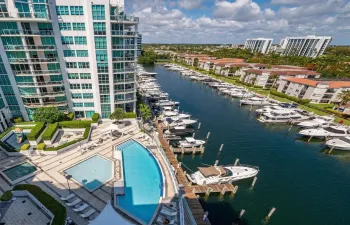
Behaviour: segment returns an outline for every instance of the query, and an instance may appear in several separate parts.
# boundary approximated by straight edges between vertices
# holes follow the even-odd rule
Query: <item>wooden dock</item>
[[[174,153],[183,154],[198,154],[196,153],[202,154],[204,153],[204,149],[206,148],[203,147],[196,147],[192,148],[171,148],[171,149]]]
[[[192,214],[196,221],[197,225],[210,225],[211,223],[207,220],[203,221],[203,217],[205,213],[198,199],[197,194],[204,194],[208,195],[211,193],[218,193],[225,194],[226,192],[230,192],[235,193],[238,187],[233,185],[229,183],[225,184],[198,185],[194,185],[187,179],[186,175],[186,171],[183,170],[175,154],[179,150],[171,147],[168,142],[163,136],[163,127],[159,124],[157,120],[155,122],[157,129],[158,133],[158,137],[167,157],[172,165],[176,171],[176,178],[179,184],[184,187],[185,194],[185,198],[192,213]],[[187,152],[193,153],[194,148]],[[184,150],[180,148],[180,154]],[[204,151],[204,148],[201,150]]]

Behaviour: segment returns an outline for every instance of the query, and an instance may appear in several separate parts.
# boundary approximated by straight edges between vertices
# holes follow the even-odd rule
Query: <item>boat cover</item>
[[[203,174],[203,176],[207,177],[212,176],[218,176],[226,173],[226,172],[222,167],[218,166],[212,166],[208,167],[198,167],[199,171]]]

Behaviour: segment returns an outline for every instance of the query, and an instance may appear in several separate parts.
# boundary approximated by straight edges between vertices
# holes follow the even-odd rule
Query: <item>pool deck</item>
[[[163,160],[155,144],[151,138],[139,138],[146,135],[140,131],[136,120],[130,120],[131,124],[122,129],[123,136],[116,138],[110,138],[106,140],[96,148],[83,153],[79,147],[58,155],[53,156],[47,155],[33,155],[29,157],[25,156],[10,157],[6,155],[0,150],[0,170],[7,168],[22,162],[29,161],[41,170],[32,177],[20,182],[21,183],[32,184],[37,185],[60,202],[67,207],[67,216],[71,218],[74,222],[80,225],[84,225],[89,223],[88,219],[84,219],[76,212],[72,210],[72,207],[68,207],[60,198],[69,194],[67,179],[63,176],[62,171],[70,167],[78,162],[86,159],[96,154],[99,154],[109,159],[113,160],[113,156],[114,146],[132,138],[138,141],[151,150],[155,154],[161,165],[160,165],[165,173],[165,183],[166,185],[164,203],[170,202],[175,195],[175,188],[172,182],[169,171],[166,168],[166,164]],[[104,185],[91,193],[73,180],[69,180],[69,185],[71,190],[76,196],[89,205],[85,212],[92,208],[97,212],[88,218],[92,221],[101,212],[109,201],[111,201],[113,188],[113,184],[117,179],[117,174],[115,177]],[[109,133],[110,121],[105,121],[92,131],[91,141],[99,140],[105,133]],[[0,176],[0,194],[12,188],[10,183]]]

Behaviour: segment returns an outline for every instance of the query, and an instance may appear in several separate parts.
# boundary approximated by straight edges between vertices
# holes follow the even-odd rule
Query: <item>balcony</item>
[[[130,79],[125,79],[115,80],[114,83],[134,83],[135,82],[135,78],[128,78]]]
[[[67,101],[47,101],[49,102],[37,103],[24,103],[25,107],[30,108],[36,108],[44,106],[50,106],[54,107],[65,106],[68,104]]]
[[[64,96],[66,95],[65,91],[58,91],[56,92],[49,92],[33,93],[20,93],[21,97],[26,98],[32,98],[49,97]]]
[[[127,36],[134,37],[138,36],[139,33],[134,31],[124,31],[112,30],[111,33],[112,36]]]
[[[122,15],[111,15],[110,20],[112,21],[110,22],[124,23],[131,24],[135,24],[139,23],[139,17],[130,16]]]
[[[113,57],[112,61],[115,62],[119,62],[132,61],[136,61],[136,57]]]
[[[17,86],[20,87],[37,87],[54,86],[62,86],[64,85],[63,81],[49,81],[47,82],[17,82]]]
[[[34,70],[33,72],[29,70],[25,71],[14,71],[15,75],[18,76],[45,76],[56,75],[60,75],[61,73],[61,71],[59,70]]]
[[[45,13],[19,12],[0,12],[0,21],[31,21],[36,22],[34,21],[41,22],[49,22],[51,21],[49,15],[48,15]]]
[[[25,58],[9,58],[9,63],[12,64],[24,64],[22,63],[28,64],[45,63],[58,63],[58,58],[29,58],[31,59]]]
[[[115,94],[126,93],[131,93],[136,92],[136,88],[129,88],[125,89],[115,90],[114,94],[115,92]]]
[[[135,45],[125,45],[119,44],[121,45],[112,45],[112,49],[119,49],[132,50],[136,50],[137,48],[137,46]]]
[[[53,30],[34,30],[36,31],[31,30],[27,30],[9,29],[4,29],[0,31],[0,35],[3,36],[53,36],[54,34]]]
[[[54,45],[29,45],[25,46],[21,45],[4,45],[4,49],[7,51],[21,51],[25,50],[30,51],[40,51],[51,50],[55,50],[56,48],[56,46]]]
[[[134,102],[137,100],[134,98],[127,98],[125,99],[117,99],[116,98],[115,103],[120,104]]]
[[[126,67],[122,69],[115,69],[114,68],[113,73],[117,73],[130,72],[135,72],[135,68],[130,67]]]

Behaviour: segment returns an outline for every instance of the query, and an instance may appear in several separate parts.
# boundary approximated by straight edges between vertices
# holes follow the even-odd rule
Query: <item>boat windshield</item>
[[[349,139],[345,137],[338,138],[340,139],[340,140],[349,144],[350,144],[350,139]]]
[[[324,128],[324,130],[332,133],[343,134],[345,134],[345,131],[343,130],[336,129],[331,127],[328,127]]]
[[[224,168],[225,172],[226,173],[222,176],[228,176],[228,177],[233,175],[232,171],[228,169]]]

